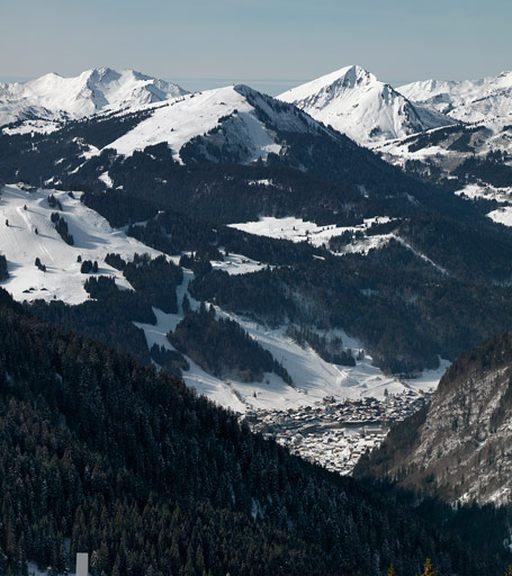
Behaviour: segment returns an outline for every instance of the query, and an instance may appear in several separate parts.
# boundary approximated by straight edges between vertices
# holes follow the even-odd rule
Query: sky
[[[189,89],[202,89],[241,81],[273,94],[349,64],[360,64],[393,85],[431,77],[446,79],[476,78],[512,69],[512,0],[146,0],[0,0],[0,80],[29,79],[51,71],[71,76],[92,67],[133,68],[154,76],[177,81]]]

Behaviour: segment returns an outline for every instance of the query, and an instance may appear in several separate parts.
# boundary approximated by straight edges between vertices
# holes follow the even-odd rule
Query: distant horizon
[[[30,79],[54,70],[65,76],[106,63],[114,69],[134,68],[155,77],[168,79],[203,89],[224,83],[243,82],[273,93],[318,77],[347,65],[359,64],[393,86],[428,78],[462,80],[491,76],[512,68],[512,37],[510,30],[512,7],[510,0],[437,0],[421,3],[399,0],[377,3],[373,0],[316,0],[218,0],[214,3],[203,0],[122,0],[91,0],[87,2],[63,0],[19,0],[3,10],[0,40],[0,78]]]

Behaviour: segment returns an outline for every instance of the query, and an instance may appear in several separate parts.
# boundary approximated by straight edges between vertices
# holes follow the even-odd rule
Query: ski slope
[[[355,367],[346,367],[326,362],[309,346],[302,347],[286,334],[286,326],[270,328],[251,320],[226,312],[215,305],[217,316],[235,320],[264,348],[271,352],[274,358],[284,366],[293,380],[293,385],[286,384],[277,374],[266,374],[261,382],[243,382],[232,379],[223,380],[209,374],[188,358],[191,370],[183,372],[183,379],[187,385],[216,402],[241,414],[253,410],[283,410],[321,403],[326,396],[331,396],[338,400],[355,399],[370,396],[383,399],[387,390],[389,394],[399,394],[405,390],[426,391],[435,388],[448,365],[447,361],[442,361],[438,370],[425,372],[419,379],[406,380],[384,375],[380,369],[372,365],[372,357],[365,353],[362,344],[342,331],[333,331],[326,335],[341,337],[345,347],[361,354],[362,358]],[[157,319],[157,325],[135,323],[144,330],[149,349],[155,344],[174,351],[165,334],[174,330],[183,317],[181,307],[177,314],[166,314],[154,308]],[[177,295],[180,304],[186,292],[192,308],[196,309],[200,305],[187,292],[187,287],[193,276],[192,272],[185,270],[183,284],[179,287]]]
[[[151,116],[140,123],[133,129],[106,147],[126,156],[132,155],[135,151],[164,142],[171,148],[175,160],[181,162],[180,149],[195,137],[203,135],[219,126],[222,120],[232,115],[236,128],[232,126],[227,136],[230,145],[234,148],[248,147],[248,156],[245,161],[257,160],[261,156],[264,160],[270,152],[279,153],[281,147],[275,140],[275,135],[257,118],[254,107],[249,103],[246,97],[232,86],[211,90],[182,97],[154,110]]]
[[[364,234],[373,224],[382,224],[392,221],[389,217],[385,216],[366,218],[361,225],[343,227],[335,225],[324,225],[320,226],[315,223],[291,216],[278,218],[269,216],[263,216],[257,221],[253,221],[229,224],[229,226],[251,234],[295,242],[307,242],[316,247],[328,247],[329,240],[346,232],[356,233],[360,232]],[[383,247],[392,238],[394,234],[381,234],[379,235],[365,235],[360,240],[350,243],[340,252],[333,252],[338,255],[350,252],[367,253],[372,249]]]
[[[116,282],[121,286],[131,288],[121,273],[103,262],[107,253],[114,251],[130,261],[135,253],[148,253],[156,257],[160,253],[129,237],[121,230],[112,229],[105,219],[81,203],[78,194],[72,199],[67,193],[48,190],[29,192],[15,186],[9,186],[2,189],[0,197],[0,252],[6,256],[8,263],[9,278],[0,285],[9,291],[17,301],[40,299],[49,300],[56,299],[71,304],[78,304],[89,298],[82,285],[87,276],[80,272],[79,256],[84,260],[98,261],[99,273],[116,277]],[[66,244],[56,231],[50,219],[51,213],[58,211],[48,205],[48,197],[51,192],[64,208],[62,214],[75,241],[73,246]],[[46,272],[40,271],[34,264],[37,257],[47,268]],[[9,227],[4,223],[9,220]]]

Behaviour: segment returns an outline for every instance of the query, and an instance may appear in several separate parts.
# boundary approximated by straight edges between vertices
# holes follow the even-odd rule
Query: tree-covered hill
[[[494,539],[458,539],[451,530],[456,513],[440,506],[434,519],[419,508],[412,510],[408,496],[368,487],[334,475],[290,455],[286,450],[239,425],[235,416],[192,394],[177,380],[92,341],[60,331],[32,318],[0,290],[0,549],[0,572],[5,575],[24,574],[26,560],[32,560],[54,573],[65,572],[70,552],[90,551],[92,575],[167,575],[321,575],[348,574],[365,576],[382,574],[391,562],[403,576],[416,574],[426,556],[432,557],[441,575],[499,574],[508,559],[505,549],[492,543]],[[481,528],[494,521],[495,530],[505,529],[499,514],[475,512]],[[441,521],[446,524],[441,532],[434,524]]]
[[[461,355],[450,367],[443,377],[428,406],[395,426],[381,446],[360,460],[355,470],[357,476],[386,478],[402,486],[452,502],[465,502],[492,503],[511,506],[512,459],[509,446],[511,441],[510,421],[512,414],[512,332],[498,335]]]
[[[383,371],[409,375],[438,365],[440,357],[450,360],[483,339],[512,327],[509,319],[512,266],[512,231],[489,220],[480,206],[407,174],[335,131],[318,124],[289,105],[240,86],[234,91],[254,109],[255,118],[273,134],[278,152],[244,162],[244,138],[235,138],[241,126],[231,113],[218,117],[218,125],[183,144],[178,158],[165,139],[148,146],[145,140],[128,155],[108,146],[153,117],[153,111],[115,113],[69,122],[53,133],[0,134],[0,178],[10,182],[22,180],[38,186],[42,181],[63,189],[83,191],[82,202],[107,218],[113,227],[126,226],[128,234],[169,255],[194,254],[197,261],[184,264],[196,274],[190,289],[196,299],[214,302],[230,312],[249,315],[263,323],[291,323],[312,330],[343,330],[357,339]],[[157,261],[126,266],[125,275],[142,297],[168,313],[177,311],[174,289],[181,275],[168,264]],[[312,226],[340,227],[340,232],[323,243],[256,236],[230,226],[256,221],[262,217],[301,219]],[[111,326],[101,325],[101,305],[89,304],[100,323],[83,320],[82,310],[37,308],[40,315],[50,320],[65,319],[67,326],[86,327],[86,335],[119,341],[124,350],[147,355],[136,348],[141,339],[133,326],[127,328],[131,343],[126,347],[110,312],[105,315]],[[231,275],[209,268],[208,261],[221,260],[226,250],[272,266],[255,274]],[[382,221],[364,229],[365,221]]]

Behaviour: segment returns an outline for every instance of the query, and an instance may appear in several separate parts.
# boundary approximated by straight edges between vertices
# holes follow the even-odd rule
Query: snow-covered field
[[[148,253],[156,257],[160,253],[129,237],[121,230],[112,229],[105,219],[81,203],[78,195],[73,199],[66,192],[46,191],[28,192],[16,186],[8,186],[3,189],[0,196],[0,251],[8,259],[9,278],[1,284],[16,300],[58,299],[73,305],[87,300],[88,296],[82,285],[86,277],[80,271],[79,255],[84,260],[98,261],[100,274],[115,276],[118,284],[123,287],[130,287],[120,272],[107,265],[103,260],[108,252],[115,252],[131,260],[135,253]],[[68,245],[59,235],[50,219],[51,213],[59,211],[49,206],[48,197],[51,192],[61,204],[64,210],[60,214],[65,218],[74,241],[74,246]],[[46,272],[41,271],[34,265],[37,257],[47,268]]]
[[[473,200],[479,199],[494,200],[500,203],[512,202],[512,188],[499,188],[488,185],[476,184],[468,184],[463,188],[455,192],[456,195]]]
[[[58,130],[61,126],[60,122],[48,120],[27,120],[18,126],[14,127],[4,127],[1,131],[5,134],[12,136],[13,135],[21,135],[31,133],[36,133],[49,134]]]
[[[512,226],[512,206],[504,206],[499,208],[488,213],[487,216],[494,221],[502,224],[506,226]]]
[[[334,225],[328,225],[320,226],[315,223],[291,216],[279,218],[269,216],[265,216],[256,221],[229,224],[229,226],[251,234],[296,242],[308,242],[316,247],[327,246],[330,239],[346,232],[363,232],[374,224],[390,222],[389,218],[384,216],[365,219],[363,223],[357,226],[345,227]],[[345,252],[367,252],[371,249],[380,247],[391,238],[390,234],[366,237],[360,241],[346,247]]]
[[[474,200],[481,198],[494,201],[501,205],[487,214],[487,217],[496,222],[508,226],[512,226],[512,187],[506,188],[498,188],[487,185],[471,184],[456,192],[456,194],[469,199]]]
[[[211,261],[211,264],[214,269],[222,270],[232,275],[252,273],[263,269],[267,267],[267,264],[259,262],[242,255],[229,253],[223,255],[224,259],[223,261]]]

